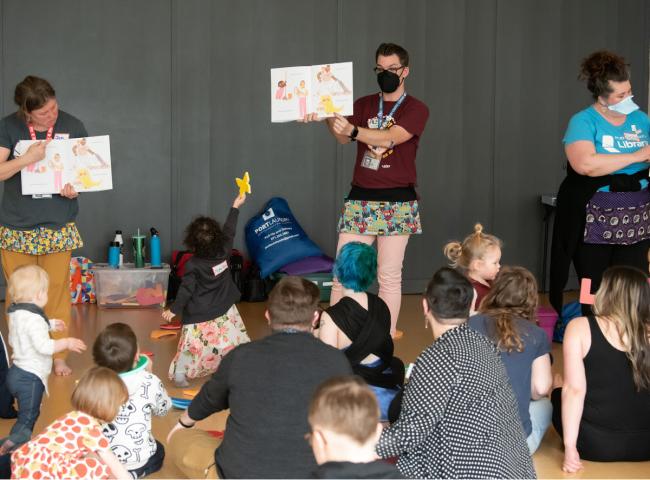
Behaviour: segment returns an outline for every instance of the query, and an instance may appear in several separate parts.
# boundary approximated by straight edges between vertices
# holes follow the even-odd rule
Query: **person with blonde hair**
[[[40,414],[40,406],[43,395],[47,391],[48,379],[53,363],[53,354],[66,350],[81,353],[87,348],[81,339],[69,337],[56,340],[50,338],[50,331],[59,331],[65,328],[64,322],[58,319],[49,320],[43,310],[48,301],[49,278],[47,272],[37,265],[25,265],[15,269],[9,279],[8,290],[10,297],[13,301],[7,310],[9,326],[9,343],[13,351],[13,364],[7,373],[6,384],[9,391],[18,401],[18,412],[17,419],[8,436],[0,441],[0,456],[9,453],[30,439],[34,426]]]
[[[564,385],[554,390],[551,397],[554,409],[553,424],[563,438],[564,450],[563,471],[572,473],[582,468],[581,458],[594,461],[650,461],[650,287],[646,273],[632,267],[616,266],[604,271],[601,285],[596,294],[592,316],[576,318],[569,323],[565,332],[563,347],[564,367]]]
[[[360,377],[354,376],[333,377],[321,384],[315,392],[310,402],[308,418],[311,431],[307,436],[319,466],[314,474],[314,478],[403,478],[394,466],[383,461],[376,460],[375,447],[382,430],[378,403],[374,393]]]
[[[105,367],[95,367],[88,370],[80,379],[72,394],[71,403],[74,410],[57,419],[41,433],[12,454],[12,478],[41,478],[60,479],[83,478],[110,478],[131,479],[130,475],[117,458],[122,454],[119,450],[111,451],[109,442],[103,434],[101,424],[113,421],[118,413],[122,404],[128,399],[128,389],[116,373]]]
[[[468,325],[494,341],[501,353],[501,358],[506,368],[511,385],[516,396],[520,415],[531,454],[537,450],[551,421],[552,407],[548,398],[552,385],[552,379],[550,353],[550,343],[546,334],[537,324],[536,314],[538,303],[538,294],[537,283],[532,273],[523,267],[513,266],[505,266],[498,274],[490,291],[484,299],[479,310],[479,314],[469,318]]]
[[[443,250],[444,254],[450,261],[450,266],[464,274],[468,279],[476,292],[476,299],[472,311],[477,310],[480,306],[482,300],[491,288],[491,283],[495,278],[500,268],[502,241],[495,236],[483,232],[483,226],[478,222],[474,227],[474,232],[466,237],[462,243],[458,241],[452,241],[446,244]]]

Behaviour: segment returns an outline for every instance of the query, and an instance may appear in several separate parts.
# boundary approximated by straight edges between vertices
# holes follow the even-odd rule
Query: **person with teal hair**
[[[343,287],[343,296],[340,301],[323,312],[318,335],[322,341],[343,351],[349,360],[354,372],[365,380],[377,396],[380,406],[382,422],[388,420],[389,407],[403,387],[404,379],[404,365],[400,359],[393,356],[394,346],[390,333],[391,321],[390,312],[385,302],[376,295],[365,291],[376,281],[377,269],[377,252],[372,246],[359,242],[350,242],[342,247],[336,259],[333,273]],[[397,408],[397,404],[390,409]]]

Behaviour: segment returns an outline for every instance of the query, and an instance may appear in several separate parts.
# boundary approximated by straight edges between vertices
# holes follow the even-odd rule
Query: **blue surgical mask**
[[[627,115],[639,109],[640,107],[632,101],[633,95],[630,95],[619,102],[613,105],[609,105],[607,108],[612,111],[616,112],[620,114]]]

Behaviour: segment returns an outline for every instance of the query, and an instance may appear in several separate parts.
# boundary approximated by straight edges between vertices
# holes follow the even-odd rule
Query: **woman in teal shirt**
[[[647,270],[647,253],[650,246],[650,193],[648,189],[648,162],[650,158],[650,119],[633,101],[629,68],[622,57],[607,51],[598,51],[583,59],[580,78],[586,81],[595,103],[571,117],[563,142],[568,161],[567,176],[559,189],[551,258],[551,303],[558,312],[562,309],[562,293],[567,281],[570,265],[572,261],[578,277],[591,279],[593,290],[598,288],[603,272],[611,265],[628,265]]]

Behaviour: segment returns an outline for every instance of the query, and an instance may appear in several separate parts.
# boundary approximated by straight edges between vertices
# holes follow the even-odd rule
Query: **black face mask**
[[[391,93],[397,90],[400,84],[400,77],[396,74],[388,70],[384,70],[377,75],[377,81],[382,92],[387,93]]]

